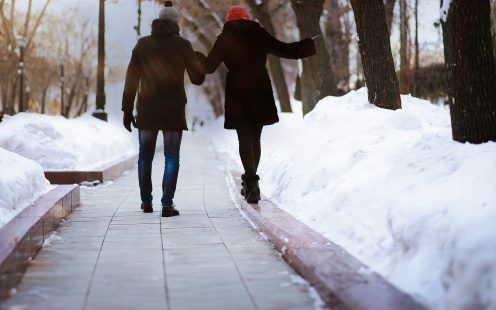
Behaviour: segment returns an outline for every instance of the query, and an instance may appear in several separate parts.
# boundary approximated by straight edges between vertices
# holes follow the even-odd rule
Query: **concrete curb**
[[[54,231],[59,227],[61,221],[67,217],[80,203],[80,189],[78,185],[61,185],[41,197],[32,205],[25,209],[0,229],[0,301],[7,298],[11,289],[16,286],[21,279],[32,257],[36,256],[49,234]]]
[[[131,169],[137,164],[137,155],[133,156],[118,162],[107,165],[91,171],[45,171],[45,177],[53,184],[79,184],[86,181],[88,182],[97,181],[104,182],[115,179],[121,175],[126,171]]]
[[[243,212],[247,215],[260,231],[264,233],[274,245],[277,250],[281,252],[283,257],[297,272],[314,286],[329,309],[352,309],[385,310],[389,309],[418,310],[427,308],[399,289],[378,274],[372,271],[365,265],[338,245],[327,239],[304,224],[285,211],[279,208],[264,196],[258,205],[248,204],[240,194],[241,185],[241,173],[235,169],[236,165],[232,159],[225,153],[220,154],[216,151],[218,158],[227,167],[227,173],[233,184],[234,197]]]

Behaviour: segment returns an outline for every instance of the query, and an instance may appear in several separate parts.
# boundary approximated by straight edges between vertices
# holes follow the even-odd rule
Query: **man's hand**
[[[131,125],[132,123],[135,128],[136,128],[136,124],[134,116],[132,112],[124,112],[123,124],[126,129],[130,132],[132,132]]]

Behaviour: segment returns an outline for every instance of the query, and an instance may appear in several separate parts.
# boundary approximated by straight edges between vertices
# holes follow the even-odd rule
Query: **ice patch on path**
[[[496,309],[496,174],[496,142],[477,145],[457,143],[452,140],[449,109],[409,96],[402,96],[403,109],[398,111],[381,109],[368,103],[366,88],[341,97],[329,97],[321,100],[315,109],[304,118],[289,114],[280,114],[280,124],[265,127],[262,137],[262,157],[259,170],[263,194],[297,218],[344,248],[379,273],[432,309],[454,309],[467,308]],[[236,132],[222,129],[222,119],[204,130],[205,136],[212,139],[217,150],[229,153],[240,165]]]
[[[89,115],[85,115],[75,119],[27,113],[21,113],[12,117],[7,117],[0,125],[0,146],[10,151],[37,162],[46,170],[90,170],[131,156],[137,153],[137,149],[131,138],[123,128],[97,119]]]
[[[48,247],[52,245],[52,243],[57,242],[61,242],[64,240],[61,236],[57,235],[57,232],[53,232],[48,236],[49,237],[45,239],[43,243],[43,247]]]
[[[0,228],[13,218],[25,208],[30,205],[43,194],[48,192],[53,188],[45,178],[42,167],[36,163],[4,149],[0,147]]]
[[[298,275],[291,275],[291,282],[300,285],[304,286],[308,291],[308,293],[310,297],[313,301],[313,305],[315,310],[324,310],[328,309],[317,291],[309,282],[300,276]]]

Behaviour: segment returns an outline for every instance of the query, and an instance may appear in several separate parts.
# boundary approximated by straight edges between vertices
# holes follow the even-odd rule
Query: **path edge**
[[[83,182],[89,182],[98,181],[102,183],[108,181],[116,179],[126,171],[134,168],[137,162],[138,155],[134,155],[116,162],[105,165],[93,170],[83,171],[45,171],[45,177],[53,184],[79,184]]]
[[[424,310],[428,308],[395,286],[338,245],[326,238],[298,220],[265,197],[257,204],[248,204],[240,194],[241,186],[241,173],[236,169],[237,165],[227,153],[218,151],[211,145],[218,159],[224,168],[226,175],[230,180],[230,185],[233,197],[241,210],[263,234],[265,234],[289,265],[315,288],[328,308],[333,309],[381,310],[390,309],[415,310]]]
[[[44,241],[48,238],[49,234],[56,230],[60,224],[80,203],[80,189],[79,185],[60,185],[42,196],[31,205],[27,207],[0,229],[0,303],[9,297],[11,291],[21,280],[32,258],[34,258],[42,247]]]

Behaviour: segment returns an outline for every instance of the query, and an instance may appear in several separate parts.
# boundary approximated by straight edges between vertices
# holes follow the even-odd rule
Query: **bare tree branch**
[[[207,11],[210,12],[210,15],[214,20],[221,29],[223,26],[223,22],[222,18],[218,15],[216,11],[210,7],[210,6],[206,1],[202,0],[197,0],[197,1],[200,6],[201,7]]]
[[[28,49],[31,44],[35,34],[37,30],[41,23],[41,21],[46,12],[47,9],[49,4],[50,4],[51,0],[46,0],[41,12],[40,13],[37,18],[34,26],[29,36],[29,40],[28,38],[26,49]]]
[[[32,7],[32,0],[29,0],[28,5],[27,13],[26,15],[24,27],[24,34],[22,34],[26,37],[28,33],[29,27],[29,23],[31,15]]]

